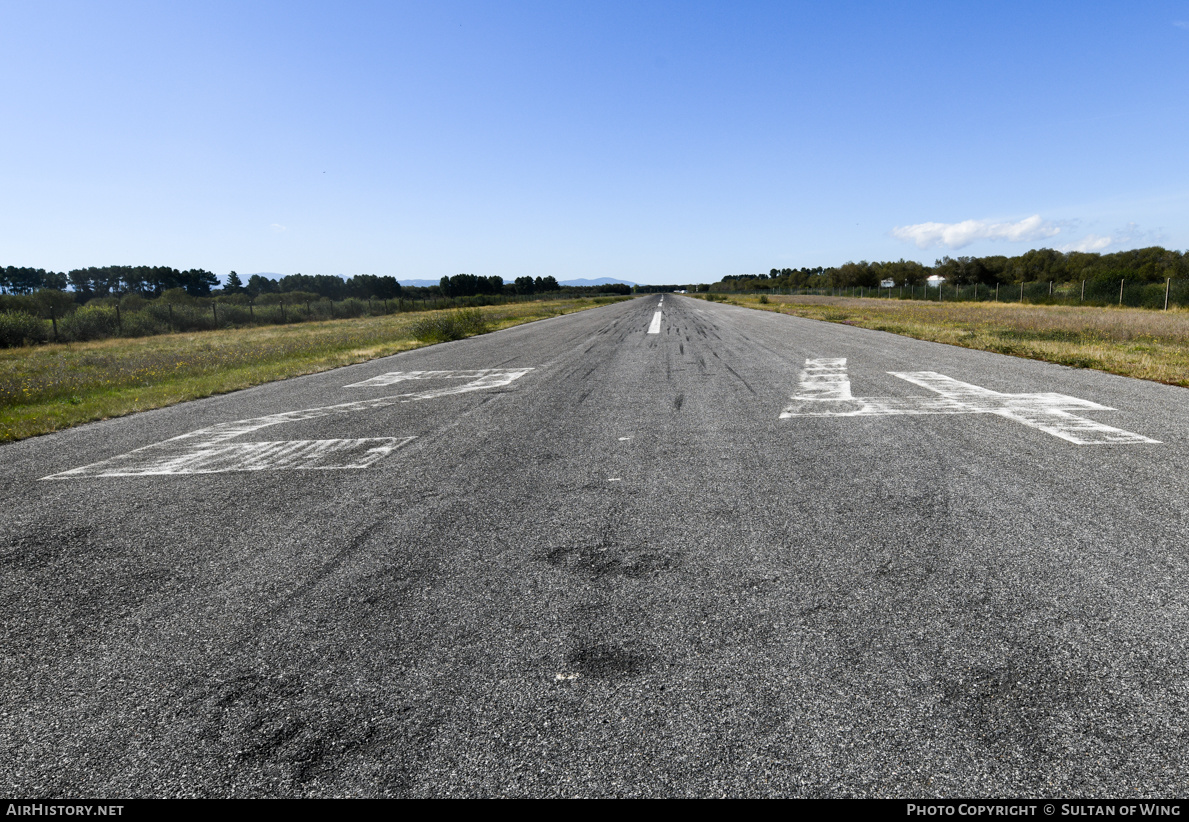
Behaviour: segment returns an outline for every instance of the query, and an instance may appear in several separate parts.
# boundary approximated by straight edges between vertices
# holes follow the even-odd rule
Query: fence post
[[[122,321],[120,307],[118,302],[115,307],[116,308],[117,324],[117,329],[119,334],[122,334]]]
[[[1053,281],[1049,281],[1049,295],[1051,298],[1053,291]]]
[[[250,301],[249,303],[250,319],[254,324],[254,309],[253,307],[254,303]]]
[[[1021,281],[1020,292],[1020,303],[1023,304],[1024,296],[1024,283],[1025,282]]]
[[[217,312],[217,303],[212,301],[212,311],[214,324],[216,328],[218,323]]]
[[[998,301],[999,285],[998,281],[997,283],[996,281],[995,294],[995,298],[994,298],[996,302]]]
[[[169,321],[171,332],[176,331],[174,320],[173,306],[171,302],[168,304]]]
[[[1125,279],[1121,279],[1119,298],[1119,306],[1122,307],[1123,295],[1123,290]]]
[[[1081,294],[1078,302],[1083,302],[1084,300],[1085,280],[1083,279],[1081,283]]]
[[[56,314],[54,309],[52,305],[50,307],[51,321],[53,329],[55,341],[59,341],[59,337],[58,330],[56,322]]]
[[[1171,278],[1166,278],[1166,291],[1164,305],[1164,310],[1168,310],[1169,293]]]

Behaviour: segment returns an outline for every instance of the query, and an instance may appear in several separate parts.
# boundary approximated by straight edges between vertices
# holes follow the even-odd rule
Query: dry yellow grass
[[[426,345],[414,339],[411,326],[431,312],[405,314],[137,338],[120,338],[86,343],[58,344],[0,350],[0,442],[20,439],[93,421],[140,411],[386,356]],[[541,301],[480,308],[492,330],[592,307],[600,303],[582,299]]]
[[[749,307],[780,312],[813,319],[844,323],[921,339],[1085,368],[1189,387],[1189,310],[1152,311],[1147,309],[1052,306],[964,302],[955,303],[803,296],[768,296],[768,304],[761,304],[758,297],[731,296],[731,301]]]

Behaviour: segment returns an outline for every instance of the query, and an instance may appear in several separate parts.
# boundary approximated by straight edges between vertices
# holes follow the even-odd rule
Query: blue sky
[[[934,3],[654,2],[112,3],[4,0],[0,16],[0,264],[63,270],[90,265],[147,264],[243,273],[380,274],[429,279],[462,272],[502,276],[611,277],[650,283],[712,282],[727,274],[902,257],[930,263],[943,255],[1017,254],[1034,247],[1109,251],[1151,245],[1188,248],[1189,3]]]

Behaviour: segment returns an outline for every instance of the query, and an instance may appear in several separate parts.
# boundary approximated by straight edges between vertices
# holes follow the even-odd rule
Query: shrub
[[[460,339],[472,335],[485,333],[488,329],[487,321],[479,309],[470,308],[449,312],[439,312],[421,319],[414,323],[411,330],[414,336],[422,342],[441,342]]]
[[[120,300],[119,305],[125,314],[144,310],[149,303],[142,295],[134,293],[130,293],[123,296]]]
[[[73,341],[82,341],[98,339],[115,335],[117,331],[117,319],[115,309],[104,306],[89,304],[58,321],[60,332],[63,339]]]
[[[192,303],[195,300],[184,289],[179,287],[164,290],[160,297],[164,302],[178,304]]]
[[[364,315],[368,313],[368,302],[355,298],[349,298],[340,302],[333,307],[334,316],[341,318],[356,318]]]
[[[78,306],[73,293],[64,292],[48,289],[43,289],[33,294],[33,299],[38,307],[38,311],[28,311],[42,317],[55,317],[59,319],[65,315],[77,310]]]
[[[157,319],[152,312],[145,310],[141,311],[131,312],[122,314],[122,337],[134,337],[151,336],[168,332],[168,326]]]
[[[6,310],[0,312],[0,348],[14,347],[44,341],[47,339],[46,322],[27,312]]]
[[[0,312],[5,311],[13,312],[18,311],[34,315],[39,313],[37,305],[32,295],[16,295],[0,294]]]

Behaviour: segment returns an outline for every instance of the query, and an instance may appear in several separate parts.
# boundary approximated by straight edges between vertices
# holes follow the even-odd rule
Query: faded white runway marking
[[[505,386],[528,373],[533,368],[519,369],[482,369],[466,371],[449,370],[392,372],[345,386],[349,388],[361,388],[384,387],[402,382],[416,380],[457,379],[469,379],[469,383],[402,395],[405,400],[420,400]]]
[[[781,419],[803,416],[862,416],[952,414],[993,414],[1040,430],[1079,445],[1098,444],[1155,443],[1159,441],[1075,415],[1071,411],[1111,411],[1115,409],[1086,400],[1055,393],[1006,394],[958,381],[936,372],[887,372],[893,376],[934,392],[936,396],[920,397],[853,397],[845,358],[806,359],[798,392],[780,415]]]
[[[662,317],[662,312],[658,309],[654,314],[650,325],[647,332],[649,334],[659,334],[660,332]]]
[[[391,406],[397,404],[507,385],[532,369],[512,370],[483,369],[478,371],[396,372],[347,387],[393,384],[411,379],[460,378],[473,380],[467,384],[415,393],[394,395],[223,423],[198,430],[103,461],[42,478],[47,480],[86,477],[217,473],[233,471],[354,469],[368,467],[415,438],[410,436],[349,439],[237,442],[232,440],[272,426],[338,414],[348,414]]]
[[[292,470],[366,468],[413,438],[382,438],[234,443],[207,448],[201,443],[180,443],[168,441],[99,463],[48,477],[43,479],[64,479],[76,477],[219,473],[231,471]]]
[[[80,477],[215,473],[234,471],[336,469],[368,467],[414,437],[279,441],[236,443],[231,440],[271,426],[336,414],[351,413],[388,406],[400,401],[399,396],[375,399],[270,415],[225,423],[201,429],[106,460],[43,478],[48,479],[66,479]]]

